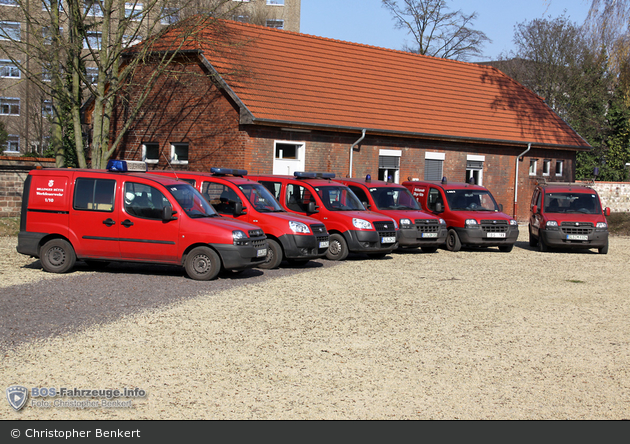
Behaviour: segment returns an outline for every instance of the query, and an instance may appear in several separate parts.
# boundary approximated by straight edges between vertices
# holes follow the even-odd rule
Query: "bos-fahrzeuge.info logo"
[[[115,398],[144,398],[147,394],[145,390],[137,388],[131,389],[126,388],[122,389],[90,389],[42,387],[36,387],[30,389],[31,407],[48,408],[132,408],[132,400],[123,401]],[[18,385],[14,385],[6,388],[6,396],[9,403],[16,411],[20,411],[26,405],[29,398],[29,390],[25,387]],[[77,400],[75,399],[69,400],[57,398],[85,398]]]

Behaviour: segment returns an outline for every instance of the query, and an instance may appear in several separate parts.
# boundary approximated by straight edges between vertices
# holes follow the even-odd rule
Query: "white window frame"
[[[155,164],[159,163],[159,144],[157,143],[151,142],[147,142],[142,144],[142,159],[145,163],[150,164]],[[157,146],[158,152],[158,158],[152,159],[147,159],[147,145],[153,145]],[[172,153],[171,156],[172,158]]]
[[[17,0],[0,0],[0,6],[8,6],[15,7],[19,6],[17,2]]]
[[[551,160],[547,159],[544,159],[543,162],[543,176],[550,176]]]
[[[143,3],[134,3],[126,2],[125,5],[125,17],[133,21],[141,21],[143,18],[142,10],[143,11]]]
[[[18,66],[10,60],[0,60],[0,78],[17,79],[21,79],[21,72]],[[3,70],[6,69],[6,75],[4,75]],[[17,75],[10,75],[15,74]]]
[[[95,85],[97,83],[98,79],[98,68],[96,67],[86,67],[86,79],[91,85]]]
[[[84,45],[84,49],[99,50],[102,44],[102,32],[96,31],[88,31],[86,34],[86,38],[83,43]]]
[[[19,153],[20,151],[20,139],[19,135],[15,135],[9,134],[5,145],[3,151],[5,153]],[[14,149],[11,149],[11,146],[14,146]]]
[[[536,176],[537,172],[538,164],[538,160],[536,159],[530,159],[529,174],[531,176]]]
[[[3,30],[0,33],[0,40],[9,41],[21,41],[21,25],[19,22],[7,21],[0,21],[0,28]],[[4,27],[8,27],[9,29],[13,28],[13,32],[7,32]]]
[[[179,21],[179,10],[176,8],[170,8],[166,7],[162,9],[160,17],[160,23],[163,25],[171,25]]]
[[[177,148],[181,148],[186,147],[186,157],[188,157],[190,148],[189,143],[185,142],[178,142],[176,143],[171,143],[171,153],[170,155],[172,164],[182,165],[186,165],[190,162],[187,160],[182,160],[178,159],[177,152]]]
[[[474,183],[477,185],[483,186],[483,166],[480,168],[470,168],[466,165],[466,182],[470,181],[470,177],[475,177],[474,171],[478,172],[477,176],[479,180]],[[485,156],[481,155],[467,155],[467,161],[483,162],[485,165]]]
[[[89,17],[103,17],[103,12],[100,3],[96,0],[84,0],[84,13]]]
[[[394,169],[378,168],[379,172],[379,176],[382,169],[384,172],[385,181],[387,177],[392,176],[393,182],[399,185],[400,181],[400,158],[399,161],[399,169]],[[379,156],[390,157],[395,157],[402,158],[402,150],[379,149]],[[380,158],[379,161],[380,164]]]
[[[433,152],[425,152],[425,161],[428,160],[434,160],[441,161],[441,167],[440,176],[444,175],[444,169],[445,153]],[[424,176],[422,176],[426,179],[426,165],[425,167],[425,171],[423,172]],[[439,179],[436,180],[441,180],[441,176]]]
[[[270,6],[284,6],[284,0],[266,0],[266,4]]]
[[[564,170],[564,160],[556,160],[556,167],[555,176],[559,177],[563,176]]]
[[[44,100],[42,104],[42,117],[52,117],[53,113],[53,107],[52,100]]]
[[[8,97],[0,97],[0,115],[7,116],[19,116],[20,114],[21,109],[20,98]],[[11,104],[17,104],[18,111],[17,114],[11,112]],[[5,114],[2,110],[3,106],[4,108],[5,103],[8,104],[9,108],[9,112]]]

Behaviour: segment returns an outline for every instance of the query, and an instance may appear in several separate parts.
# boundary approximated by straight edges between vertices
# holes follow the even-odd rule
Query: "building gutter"
[[[517,219],[518,199],[518,188],[519,168],[519,164],[520,158],[522,158],[525,154],[531,150],[531,143],[529,143],[527,149],[519,155],[517,156],[516,161],[515,183],[514,194],[514,204],[513,215],[514,219]]]
[[[348,177],[352,179],[353,165],[353,153],[354,147],[358,145],[365,137],[367,129],[363,129],[362,131],[362,135],[358,140],[354,142],[350,148],[349,159],[349,173]]]

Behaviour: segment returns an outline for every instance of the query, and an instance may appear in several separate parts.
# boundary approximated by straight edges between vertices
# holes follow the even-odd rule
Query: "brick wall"
[[[20,215],[23,187],[24,182],[30,170],[40,167],[55,167],[54,159],[38,158],[28,158],[28,160],[18,157],[0,156],[0,217],[16,217]]]

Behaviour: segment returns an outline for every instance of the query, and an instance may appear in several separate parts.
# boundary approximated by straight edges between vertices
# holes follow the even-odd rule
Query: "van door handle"
[[[128,220],[126,220],[122,222],[121,221],[121,225],[126,226],[124,227],[129,227],[133,225],[134,225],[133,222],[127,219]]]
[[[103,223],[109,227],[115,225],[115,221],[113,219],[109,218],[103,221]]]

